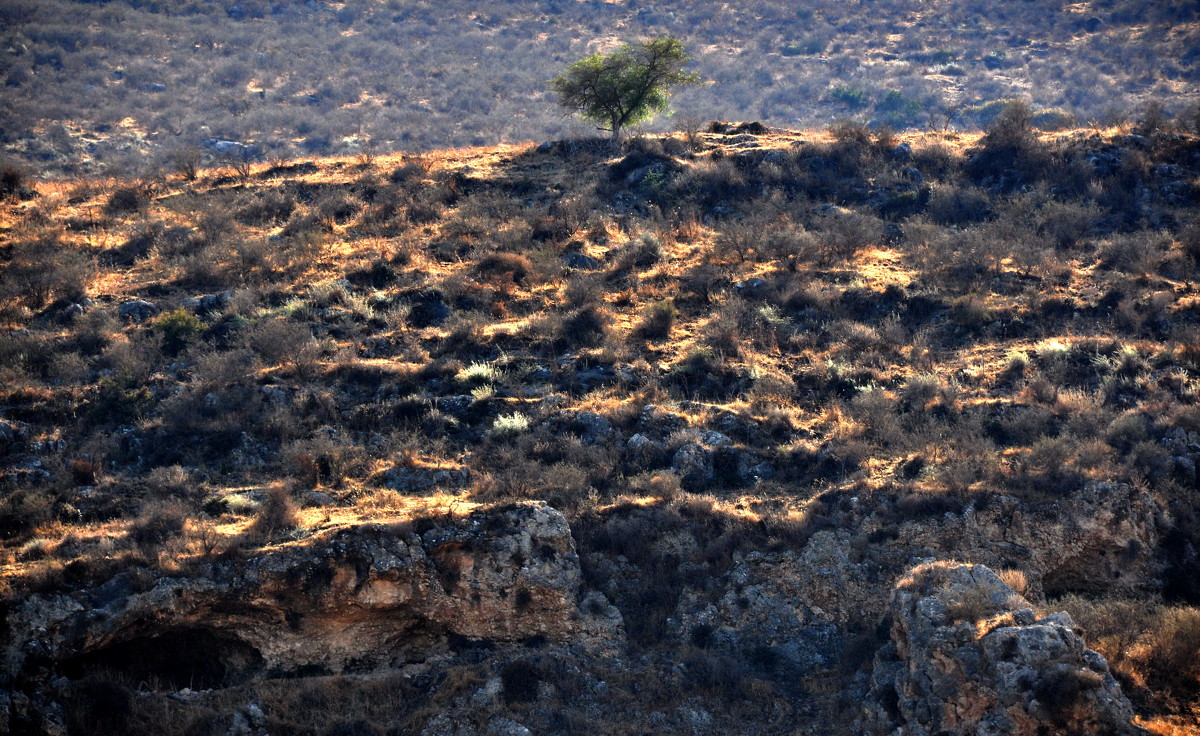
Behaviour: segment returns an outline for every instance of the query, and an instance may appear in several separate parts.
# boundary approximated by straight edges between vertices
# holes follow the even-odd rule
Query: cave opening
[[[207,629],[188,629],[132,638],[114,643],[61,662],[61,672],[70,679],[80,679],[91,676],[106,679],[122,681],[133,687],[161,690],[179,690],[185,688],[197,690],[225,687],[244,683],[261,671],[264,661],[257,649],[235,637]]]

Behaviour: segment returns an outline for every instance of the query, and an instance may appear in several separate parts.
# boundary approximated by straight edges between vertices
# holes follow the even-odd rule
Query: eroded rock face
[[[397,525],[372,524],[343,529],[315,540],[280,547],[258,557],[220,562],[185,576],[153,579],[124,574],[99,587],[51,597],[34,596],[9,615],[12,632],[3,660],[10,677],[28,679],[40,671],[78,677],[96,669],[125,670],[128,674],[158,678],[165,687],[215,687],[274,673],[353,672],[424,659],[445,650],[450,637],[510,642],[537,637],[561,641],[581,626],[577,605],[580,571],[570,528],[561,514],[541,502],[478,512],[464,519]]]
[[[1028,604],[986,566],[936,561],[918,566],[900,581],[891,597],[891,642],[877,652],[863,724],[864,733],[895,736],[956,735],[1035,735],[1049,732],[1079,734],[1135,734],[1143,732],[1132,724],[1133,711],[1102,656],[1087,648],[1069,614],[1057,613],[1038,619]]]
[[[1159,542],[1159,518],[1164,512],[1148,493],[1123,484],[1095,483],[1059,501],[1035,507],[1009,496],[995,496],[985,504],[969,504],[963,510],[901,522],[867,503],[858,504],[848,513],[859,518],[813,534],[802,549],[770,554],[767,560],[778,578],[787,578],[819,620],[842,625],[872,626],[884,614],[892,580],[919,560],[953,558],[998,568],[1020,569],[1026,576],[1031,597],[1102,591],[1139,595],[1157,588],[1161,564],[1154,554]]]
[[[1104,591],[1136,594],[1159,578],[1153,551],[1158,546],[1158,517],[1162,511],[1148,492],[1123,484],[1099,482],[1088,485],[1060,501],[1040,506],[1025,504],[1013,497],[1000,496],[982,508],[974,507],[953,518],[908,527],[908,539],[935,551],[938,557],[950,556],[999,567],[1016,567],[1034,575],[1033,582],[1050,595]]]

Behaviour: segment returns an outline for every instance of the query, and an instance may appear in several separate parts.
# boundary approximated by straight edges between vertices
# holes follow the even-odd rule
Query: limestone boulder
[[[891,641],[877,653],[862,726],[864,734],[898,736],[1033,736],[1049,732],[1079,734],[1143,734],[1133,723],[1133,710],[1101,655],[1087,648],[1079,630],[1066,612],[1038,617],[1028,603],[987,567],[953,562],[933,562],[918,565],[899,581],[891,598]]]

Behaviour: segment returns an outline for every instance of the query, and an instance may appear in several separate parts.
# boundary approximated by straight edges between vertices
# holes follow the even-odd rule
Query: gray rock
[[[496,717],[489,722],[488,730],[489,736],[532,736],[532,732],[526,727],[519,723],[503,717]]]
[[[569,268],[587,271],[592,271],[601,267],[601,261],[580,252],[569,252],[562,256],[563,263]]]
[[[256,729],[265,727],[266,722],[266,715],[260,706],[255,703],[250,703],[243,710],[251,726]]]
[[[1197,465],[1196,460],[1188,456],[1178,456],[1174,458],[1175,469],[1177,474],[1187,481],[1193,483],[1197,480]]]
[[[748,294],[756,294],[761,292],[767,286],[767,282],[763,279],[755,277],[742,282],[737,282],[734,287],[739,293]]]
[[[144,300],[136,299],[121,304],[118,308],[118,315],[124,319],[139,323],[152,318],[160,313],[161,309],[155,304]]]
[[[732,440],[726,435],[720,432],[709,430],[701,430],[699,434],[699,438],[702,443],[709,447],[724,447],[732,445]]]
[[[1142,731],[1132,724],[1133,710],[1100,654],[1087,649],[1069,615],[1057,612],[1036,621],[1030,605],[986,566],[950,562],[934,562],[918,565],[899,581],[892,597],[892,641],[876,654],[870,698],[866,702],[861,732],[874,735],[893,734],[964,736],[979,734],[1033,736],[1052,723],[1056,732],[1078,734],[1138,734]]]
[[[755,482],[763,480],[769,480],[775,476],[775,469],[770,463],[763,462],[747,465],[740,473],[742,479],[747,482]]]
[[[680,415],[666,410],[656,405],[645,405],[639,418],[639,424],[643,429],[667,435],[687,426],[687,419]]]
[[[690,485],[705,485],[712,482],[714,478],[713,459],[712,451],[697,443],[690,443],[679,447],[672,459],[672,468],[684,482]]]
[[[471,472],[467,469],[445,469],[405,468],[397,467],[387,471],[384,477],[385,485],[391,489],[404,492],[425,491],[436,487],[440,489],[459,489],[465,487],[469,482]]]
[[[575,422],[583,431],[583,438],[586,444],[594,444],[605,441],[612,436],[613,430],[610,422],[605,418],[592,412],[580,412],[573,417]]]
[[[59,311],[57,318],[61,323],[70,323],[85,313],[85,309],[81,304],[73,303]]]
[[[323,492],[311,490],[304,494],[304,505],[310,507],[326,507],[336,505],[336,500],[328,494]]]
[[[474,403],[474,397],[465,394],[442,397],[437,400],[437,408],[444,413],[457,418],[463,418]]]
[[[234,296],[234,292],[230,290],[217,294],[211,294],[187,298],[181,301],[181,306],[193,312],[210,312],[217,311],[225,307]]]
[[[713,716],[704,708],[697,706],[681,706],[676,711],[678,719],[689,728],[693,734],[709,734],[713,725]]]
[[[226,732],[226,736],[250,736],[254,733],[248,718],[244,713],[239,711],[234,714],[229,727]]]
[[[454,723],[448,715],[444,713],[438,713],[429,720],[421,732],[421,736],[457,736],[459,732]]]
[[[206,147],[220,154],[234,154],[241,155],[246,154],[252,151],[252,146],[235,141],[216,139],[209,139],[203,142]]]
[[[263,385],[260,390],[264,398],[269,402],[276,405],[286,405],[288,402],[288,394],[285,389],[274,385]]]
[[[493,706],[498,703],[503,688],[503,684],[500,677],[491,677],[472,695],[471,700],[474,705],[478,707],[484,707]]]
[[[632,450],[637,451],[642,451],[654,449],[660,449],[661,445],[645,435],[641,433],[636,433],[627,440],[627,447]]]

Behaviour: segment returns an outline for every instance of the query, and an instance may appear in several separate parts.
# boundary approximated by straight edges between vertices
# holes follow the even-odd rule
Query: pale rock
[[[898,582],[891,599],[891,641],[876,654],[870,697],[866,701],[860,732],[876,736],[976,736],[1038,736],[1048,727],[1061,734],[1143,734],[1132,722],[1133,710],[1101,655],[1087,648],[1069,614],[1056,612],[1037,621],[1029,604],[986,566],[936,561],[918,565]]]

